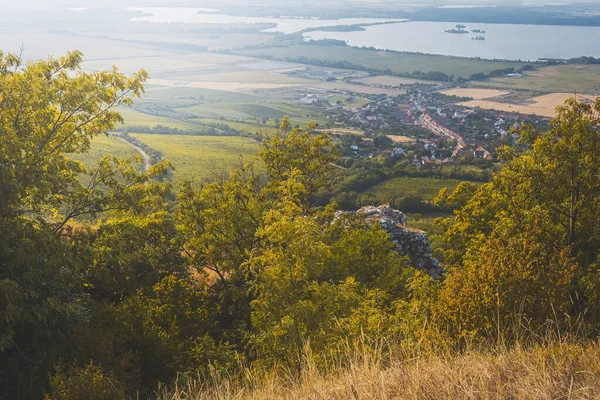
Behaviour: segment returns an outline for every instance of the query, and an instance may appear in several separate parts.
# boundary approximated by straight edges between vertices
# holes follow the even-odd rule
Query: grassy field
[[[187,129],[193,129],[194,126],[181,121],[174,120],[169,118],[154,116],[140,112],[128,107],[120,107],[118,110],[124,118],[125,122],[124,126],[145,126],[152,127],[157,125],[161,125],[172,128]]]
[[[256,154],[259,146],[257,142],[250,139],[239,137],[196,136],[140,134],[133,133],[130,135],[163,154],[175,167],[174,180],[188,180],[197,185],[218,175],[225,173],[240,165],[240,155],[246,163]]]
[[[483,83],[476,85],[506,89],[520,89],[543,92],[565,92],[572,93],[576,91],[581,93],[594,94],[600,94],[600,65],[562,65],[542,68],[532,72],[528,72],[526,78],[520,78],[502,77],[490,79]]]
[[[277,130],[274,125],[257,124],[257,123],[237,121],[216,119],[212,118],[200,118],[193,120],[203,124],[225,124],[232,128],[237,130],[243,133],[260,133],[267,136],[274,134]]]
[[[434,199],[442,188],[448,188],[449,191],[453,191],[461,182],[460,180],[446,179],[419,178],[400,177],[402,178],[394,178],[384,182],[370,189],[367,193],[372,193],[379,199],[386,201],[408,196],[417,196],[426,201]]]
[[[456,77],[468,77],[474,73],[481,72],[488,73],[494,70],[512,67],[521,67],[523,63],[479,60],[431,55],[406,54],[362,49],[338,46],[315,46],[300,45],[287,47],[272,47],[240,51],[244,55],[257,57],[263,54],[279,58],[288,58],[305,57],[313,59],[332,61],[345,61],[371,68],[383,70],[389,69],[396,73],[411,73],[418,70],[423,72],[436,71],[454,75]]]
[[[76,154],[71,156],[72,158],[83,162],[86,166],[89,169],[97,166],[98,161],[102,159],[106,155],[114,155],[123,158],[138,154],[132,147],[120,140],[111,136],[106,136],[102,135],[93,139],[90,151],[86,154]]]
[[[243,368],[239,375],[230,376],[214,373],[207,379],[190,378],[171,390],[166,389],[157,396],[161,400],[207,400],[211,399],[232,400],[242,399],[253,400],[291,400],[322,399],[335,400],[358,399],[372,400],[379,399],[411,400],[416,399],[461,399],[468,400],[527,399],[536,400],[559,399],[597,399],[600,392],[600,362],[600,347],[596,341],[570,343],[549,339],[541,344],[531,345],[519,344],[511,346],[504,345],[486,349],[473,348],[449,350],[455,348],[447,345],[446,350],[428,351],[426,345],[408,340],[387,352],[380,349],[355,349],[350,344],[341,361],[330,362],[333,367],[321,369],[314,365],[310,356],[305,357],[309,363],[300,377],[291,372],[285,375],[272,371],[264,372],[259,369]]]

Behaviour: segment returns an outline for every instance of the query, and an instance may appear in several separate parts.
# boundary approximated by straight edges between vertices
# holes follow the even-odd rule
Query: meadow
[[[395,199],[410,196],[415,196],[424,201],[432,201],[438,194],[441,189],[446,188],[451,192],[463,181],[451,179],[422,178],[400,177],[388,180],[368,190],[366,194],[374,194],[376,198],[384,203]]]
[[[125,158],[134,155],[139,155],[135,149],[134,149],[126,143],[112,136],[100,135],[93,139],[91,143],[91,148],[89,152],[85,154],[77,154],[71,155],[71,158],[78,160],[84,163],[88,169],[94,168],[101,159],[106,155],[113,155],[121,158]]]
[[[175,181],[182,180],[188,180],[197,185],[214,178],[228,175],[229,171],[239,166],[244,162],[249,162],[257,152],[259,147],[259,143],[249,138],[237,137],[198,136],[145,134],[131,133],[131,136],[148,145],[153,149],[161,152],[165,158],[173,164],[175,170],[173,176]]]
[[[192,129],[195,127],[191,124],[170,118],[155,116],[141,112],[129,107],[120,107],[116,110],[121,114],[125,121],[124,125],[125,127],[132,126],[142,126],[153,127],[157,125],[160,125],[171,128],[186,129]]]
[[[345,61],[371,68],[382,70],[390,70],[395,73],[411,73],[415,71],[427,72],[434,71],[441,72],[459,77],[467,78],[472,74],[480,72],[487,73],[495,70],[513,67],[521,67],[524,63],[514,62],[480,60],[432,55],[403,53],[379,51],[339,46],[317,46],[297,45],[286,47],[270,47],[239,51],[240,54],[253,57],[258,57],[262,54],[281,59],[303,57],[334,62],[341,62]]]
[[[600,65],[573,65],[564,65],[544,67],[534,71],[526,73],[526,77],[522,78],[512,77],[504,77],[492,78],[482,83],[477,82],[472,85],[507,89],[515,89],[536,91],[545,93],[560,92],[574,93],[576,91],[580,93],[592,94],[596,94],[600,93]]]

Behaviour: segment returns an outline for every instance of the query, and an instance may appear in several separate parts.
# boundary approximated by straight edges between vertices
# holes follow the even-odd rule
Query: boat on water
[[[472,40],[484,41],[485,39],[485,37],[481,35],[478,36],[474,37],[473,36]]]
[[[464,28],[467,26],[459,24],[457,26],[456,24],[456,29],[450,29],[445,31],[446,33],[457,34],[465,34],[470,32]]]

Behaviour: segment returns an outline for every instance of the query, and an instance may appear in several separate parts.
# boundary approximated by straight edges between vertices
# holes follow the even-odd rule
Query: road
[[[135,145],[120,137],[116,136],[113,136],[116,138],[127,144],[133,148],[140,154],[142,155],[144,162],[145,171],[149,170],[151,166],[151,159],[149,155],[141,148],[140,147]]]

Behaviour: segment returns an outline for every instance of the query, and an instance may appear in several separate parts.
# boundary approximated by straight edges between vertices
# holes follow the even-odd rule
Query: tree
[[[0,298],[0,392],[10,398],[40,398],[53,367],[70,349],[73,327],[90,316],[90,305],[86,285],[87,269],[93,264],[89,242],[90,234],[82,224],[70,224],[76,218],[93,218],[109,210],[124,210],[139,215],[162,204],[170,188],[153,180],[164,173],[165,165],[154,166],[148,173],[141,174],[136,171],[137,159],[123,160],[108,156],[90,171],[82,163],[72,159],[69,155],[88,152],[92,138],[114,128],[122,119],[113,107],[131,104],[132,98],[142,95],[146,73],[142,71],[128,78],[116,70],[88,73],[81,72],[81,52],[72,52],[61,58],[23,64],[17,56],[0,54],[0,210]]]
[[[259,154],[266,167],[269,180],[272,185],[277,185],[289,179],[294,170],[300,172],[299,179],[305,189],[305,200],[321,188],[330,183],[337,169],[333,164],[337,161],[337,154],[331,137],[324,135],[312,135],[308,132],[298,129],[293,129],[284,137],[280,132],[265,142]],[[285,117],[281,126],[287,121]]]
[[[446,306],[442,313],[449,317],[454,328],[460,333],[483,331],[500,324],[504,332],[510,332],[514,325],[505,319],[515,315],[529,320],[536,326],[562,313],[581,313],[586,306],[581,301],[584,290],[579,281],[598,259],[600,248],[600,228],[596,222],[600,217],[600,183],[597,178],[600,171],[598,160],[600,155],[599,134],[596,127],[600,122],[600,98],[595,104],[579,103],[572,99],[557,109],[557,115],[546,132],[536,132],[531,126],[524,126],[518,131],[524,144],[531,146],[521,154],[508,147],[498,149],[498,154],[504,162],[502,170],[493,176],[492,180],[475,191],[473,186],[460,186],[455,194],[448,196],[443,192],[438,200],[459,205],[454,222],[446,222],[447,249],[445,257],[449,272],[442,297]]]

